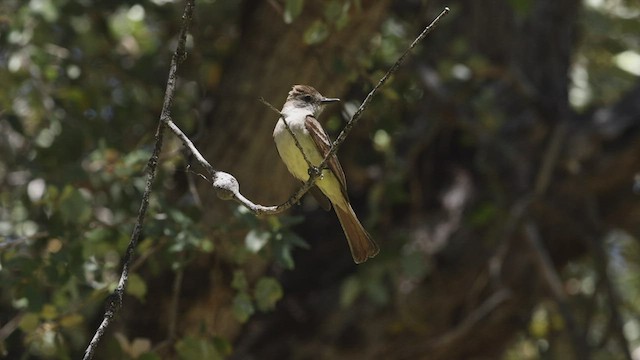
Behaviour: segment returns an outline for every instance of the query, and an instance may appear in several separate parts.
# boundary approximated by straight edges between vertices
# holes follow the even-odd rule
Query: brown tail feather
[[[348,242],[354,262],[358,264],[364,262],[369,258],[371,258],[378,254],[379,248],[358,220],[353,210],[349,204],[347,204],[348,209],[344,210],[339,206],[334,206],[336,213],[341,224]]]

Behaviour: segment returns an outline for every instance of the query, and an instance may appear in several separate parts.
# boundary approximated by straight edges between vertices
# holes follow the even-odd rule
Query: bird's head
[[[323,96],[313,87],[306,85],[294,85],[287,98],[287,103],[296,108],[308,108],[317,116],[321,111],[325,104],[341,101],[336,98],[328,98]]]

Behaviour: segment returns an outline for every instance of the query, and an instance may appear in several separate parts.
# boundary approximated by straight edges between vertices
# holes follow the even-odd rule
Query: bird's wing
[[[332,143],[330,139],[318,121],[312,115],[307,115],[305,121],[305,127],[310,134],[318,150],[319,150],[323,157],[330,151]],[[334,154],[329,158],[327,162],[329,170],[331,170],[338,180],[341,185],[341,191],[347,200],[346,182],[345,175],[336,155]]]
[[[314,197],[321,208],[326,211],[330,211],[332,207],[332,205],[330,201],[326,195],[316,186],[314,185],[309,189],[309,193]]]

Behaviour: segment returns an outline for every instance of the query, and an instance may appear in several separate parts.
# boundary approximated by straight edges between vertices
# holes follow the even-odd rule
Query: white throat
[[[288,101],[284,104],[281,112],[286,115],[290,116],[294,114],[304,114],[304,116],[309,115],[316,117],[320,114],[320,108],[316,107],[312,104],[293,100],[294,101]]]

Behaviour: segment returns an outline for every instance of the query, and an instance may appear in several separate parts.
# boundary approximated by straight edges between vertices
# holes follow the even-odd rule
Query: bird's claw
[[[319,167],[312,166],[308,168],[308,173],[310,177],[317,177],[321,179],[323,178],[322,173],[322,172]]]

